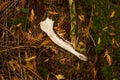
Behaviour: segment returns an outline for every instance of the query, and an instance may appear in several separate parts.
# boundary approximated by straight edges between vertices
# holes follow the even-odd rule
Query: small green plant
[[[30,22],[28,18],[29,10],[26,8],[22,8],[19,13],[21,16],[19,16],[14,19],[8,21],[8,24],[11,25],[16,25],[21,24],[21,28],[22,30],[27,32],[30,27],[32,27],[32,23]]]
[[[76,6],[75,4],[76,0],[69,0],[69,4],[70,12],[71,24],[70,22],[71,26],[71,30],[70,33],[71,31],[70,37],[71,35],[71,41],[73,45],[74,48],[76,48],[76,44],[77,30],[77,22],[76,24],[77,20],[77,16],[76,11],[75,5]]]

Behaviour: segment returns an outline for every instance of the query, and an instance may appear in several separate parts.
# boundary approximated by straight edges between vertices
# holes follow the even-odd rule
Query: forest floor
[[[104,46],[101,51],[99,55],[95,50],[96,45],[102,43],[101,39],[99,36],[96,40],[94,35],[97,34],[101,36],[102,35],[102,31],[98,30],[99,31],[91,29],[92,21],[91,22],[93,16],[91,15],[93,8],[88,6],[83,6],[83,2],[85,1],[79,0],[77,4],[80,4],[81,8],[80,10],[76,8],[77,16],[78,35],[77,38],[77,51],[80,52],[88,57],[88,61],[82,61],[70,53],[59,47],[51,41],[47,35],[40,29],[40,25],[39,23],[44,20],[48,17],[55,21],[54,26],[54,30],[62,37],[66,40],[70,41],[71,40],[70,35],[71,31],[70,22],[71,24],[70,15],[69,4],[68,0],[64,2],[60,0],[56,1],[57,0],[50,0],[46,1],[38,0],[31,0],[27,2],[23,2],[26,0],[21,0],[20,5],[15,2],[10,3],[10,1],[9,0],[5,2],[0,1],[0,18],[1,16],[0,23],[0,80],[106,80],[110,78],[104,76],[108,76],[112,75],[112,79],[110,80],[119,80],[120,71],[112,71],[111,64],[112,66],[112,58],[109,53],[109,49]],[[114,40],[113,36],[115,36],[114,32],[109,34],[115,44],[112,48],[117,49],[115,48],[119,48],[120,43]],[[114,66],[115,65],[119,65],[114,60],[113,65]],[[14,4],[14,6],[12,7],[5,7],[11,5]],[[112,16],[114,16],[114,12],[113,11]],[[120,5],[118,4],[114,3],[118,6]],[[75,7],[79,7],[78,5]],[[103,29],[107,29],[106,27]],[[101,47],[97,47],[97,49],[99,48]],[[97,14],[99,13],[94,13]]]

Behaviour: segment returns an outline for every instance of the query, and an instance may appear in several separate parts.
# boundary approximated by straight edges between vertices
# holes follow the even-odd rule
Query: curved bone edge
[[[71,53],[76,56],[80,59],[84,61],[88,60],[87,59],[87,57],[80,53],[74,50],[72,46],[64,41],[65,40],[60,39],[55,33],[53,29],[53,23],[55,22],[50,19],[48,17],[47,19],[41,22],[40,23],[41,30],[42,30],[47,33],[47,34],[52,41],[59,46]]]

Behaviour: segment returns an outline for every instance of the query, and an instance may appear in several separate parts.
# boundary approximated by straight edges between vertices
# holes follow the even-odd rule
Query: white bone
[[[54,43],[66,50],[74,55],[80,59],[80,60],[87,61],[87,57],[80,53],[74,50],[72,46],[68,43],[58,37],[54,31],[53,28],[54,21],[51,19],[50,20],[47,16],[46,20],[45,20],[41,22],[40,21],[40,26],[41,30],[45,32]]]

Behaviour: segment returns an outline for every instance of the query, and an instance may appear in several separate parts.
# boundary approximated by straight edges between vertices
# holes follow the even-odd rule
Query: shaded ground
[[[52,42],[45,33],[40,30],[39,26],[39,22],[45,19],[47,16],[51,18],[55,21],[55,26],[54,24],[55,31],[59,32],[66,40],[70,41],[70,20],[69,5],[68,0],[65,1],[61,0],[30,0],[26,2],[23,1],[25,0],[21,0],[22,2],[14,4],[13,8],[8,9],[9,7],[5,8],[9,4],[10,6],[13,2],[9,3],[11,1],[8,0],[8,2],[2,1],[0,3],[2,6],[0,9],[1,12],[0,15],[6,15],[1,17],[0,22],[0,79],[3,80],[63,80],[115,80],[113,79],[118,80],[120,79],[119,56],[120,58],[119,49],[119,39],[114,38],[114,37],[117,33],[113,33],[108,31],[109,36],[110,36],[110,40],[114,39],[112,47],[109,43],[109,39],[105,37],[108,36],[108,35],[103,36],[103,29],[107,29],[106,27],[101,29],[95,25],[95,29],[94,29],[90,27],[94,22],[94,18],[91,14],[93,9],[95,11],[97,7],[92,7],[89,3],[87,6],[88,1],[85,2],[81,0],[77,0],[76,3],[77,18],[78,34],[78,48],[82,49],[77,51],[80,51],[88,57],[88,61],[86,62],[81,61],[77,58],[71,54],[64,50],[59,47]],[[95,15],[96,22],[98,21],[100,24],[101,18],[96,18],[96,16],[100,13],[96,11],[92,13]],[[113,5],[117,5],[115,7],[119,7],[119,0],[117,4],[116,2],[118,1],[113,1],[109,2]],[[105,54],[110,57],[108,59],[104,58]],[[102,38],[104,38],[108,41],[103,41],[102,43]],[[30,11],[33,9],[34,10],[34,14]],[[113,63],[112,60],[110,63],[111,57],[112,54]],[[110,31],[115,31],[112,29],[114,28],[110,29]],[[96,46],[100,44],[100,43],[103,45],[98,46]],[[117,32],[119,36],[119,31],[117,31]],[[120,17],[120,16],[116,16],[117,18]],[[114,56],[116,51],[116,56]],[[118,26],[120,27],[119,24],[118,22]],[[87,34],[91,34],[90,36]],[[113,22],[112,25],[114,25]],[[3,10],[4,7],[5,9]],[[112,50],[114,49],[115,51]]]

